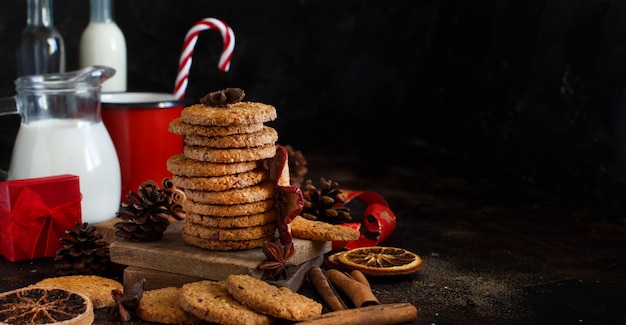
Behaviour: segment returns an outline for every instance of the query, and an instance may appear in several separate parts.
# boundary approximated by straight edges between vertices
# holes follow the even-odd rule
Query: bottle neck
[[[32,26],[41,26],[50,27],[53,25],[52,4],[52,0],[27,0],[27,25]]]
[[[90,0],[90,22],[103,23],[109,23],[114,21],[113,16],[113,0]]]

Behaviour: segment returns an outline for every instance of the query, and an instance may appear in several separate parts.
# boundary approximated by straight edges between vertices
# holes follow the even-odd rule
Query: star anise
[[[225,88],[227,89],[211,92],[205,96],[200,99],[200,102],[206,106],[224,107],[225,109],[228,105],[238,103],[244,98],[245,94],[243,90],[239,88]]]
[[[125,288],[123,292],[117,289],[112,290],[112,295],[115,302],[115,305],[109,309],[109,314],[110,320],[126,322],[130,321],[134,312],[138,309],[144,290],[146,279],[144,278]]]
[[[259,264],[258,268],[264,271],[263,278],[265,280],[271,280],[286,279],[288,269],[296,265],[288,261],[295,255],[295,249],[292,241],[283,246],[279,241],[273,242],[265,241],[262,249],[267,259]]]

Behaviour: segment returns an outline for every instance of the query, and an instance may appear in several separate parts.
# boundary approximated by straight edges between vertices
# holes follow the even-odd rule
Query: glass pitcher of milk
[[[83,222],[96,223],[114,218],[119,208],[121,192],[121,181],[119,161],[111,138],[101,119],[101,83],[115,74],[114,68],[102,66],[93,66],[76,71],[64,73],[22,76],[15,81],[17,94],[14,98],[16,109],[22,119],[15,141],[7,178],[11,180],[67,174],[78,175],[82,196],[81,206]]]

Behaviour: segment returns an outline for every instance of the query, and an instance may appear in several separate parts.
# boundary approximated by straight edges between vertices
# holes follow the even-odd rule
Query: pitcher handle
[[[16,97],[14,96],[10,96],[12,97],[8,97],[0,98],[0,117],[3,116],[18,114]]]
[[[14,115],[18,114],[16,98],[15,96],[0,98],[0,117]],[[6,180],[8,175],[8,171],[0,167],[0,181]]]

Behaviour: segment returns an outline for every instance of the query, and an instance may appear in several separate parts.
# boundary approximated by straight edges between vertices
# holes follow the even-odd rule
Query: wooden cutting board
[[[129,286],[143,279],[146,279],[145,290],[157,289],[167,287],[180,287],[184,284],[206,279],[196,277],[148,269],[133,266],[129,266],[124,269],[123,278],[123,283],[125,287]],[[290,270],[287,278],[275,280],[267,280],[267,282],[279,287],[286,287],[295,292],[298,291],[306,279],[308,270],[313,266],[320,266],[324,260],[324,255],[320,256],[301,264]]]
[[[111,261],[118,264],[186,276],[214,280],[223,280],[230,274],[248,274],[256,278],[262,278],[262,271],[257,269],[257,265],[266,259],[261,248],[229,252],[211,251],[186,244],[182,239],[181,232],[185,222],[184,220],[169,225],[161,240],[154,242],[131,242],[118,238],[110,239],[110,253]],[[295,255],[290,261],[297,265],[313,260],[331,250],[331,242],[325,242],[305,240],[294,238]],[[114,221],[97,225],[105,232],[115,231],[105,228],[109,227],[113,228]]]

